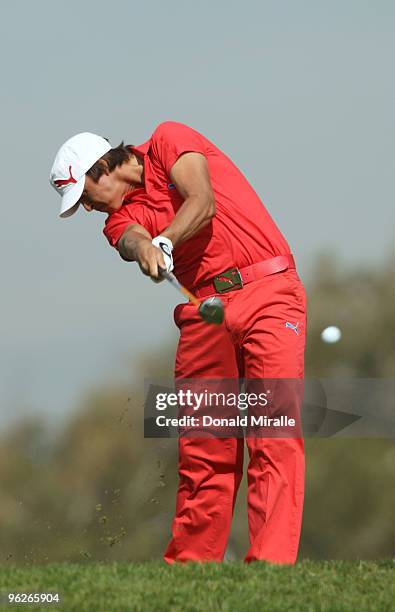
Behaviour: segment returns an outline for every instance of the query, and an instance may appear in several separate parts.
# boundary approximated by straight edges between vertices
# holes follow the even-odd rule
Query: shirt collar
[[[144,172],[144,183],[146,192],[149,193],[151,190],[152,175],[153,173],[151,167],[151,163],[148,154],[151,144],[151,138],[143,144],[137,146],[129,145],[129,148],[133,151],[131,152],[136,152],[143,156]]]
[[[129,147],[133,150],[131,151],[136,151],[144,155],[146,155],[147,154],[151,144],[151,140],[149,138],[149,140],[142,144],[137,146],[129,145]]]

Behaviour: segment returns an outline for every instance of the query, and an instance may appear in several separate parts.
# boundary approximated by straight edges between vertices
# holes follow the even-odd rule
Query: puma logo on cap
[[[68,179],[58,179],[54,180],[54,182],[59,188],[63,186],[65,186],[69,184],[77,183],[77,182],[72,175],[72,167],[70,164],[69,169],[69,175],[70,175]]]

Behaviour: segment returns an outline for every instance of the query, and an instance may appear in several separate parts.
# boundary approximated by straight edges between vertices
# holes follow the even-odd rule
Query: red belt
[[[240,269],[236,268],[231,268],[216,276],[212,279],[198,286],[194,291],[195,295],[202,298],[215,293],[224,293],[238,289],[241,289],[244,285],[269,275],[283,271],[289,268],[295,268],[295,262],[292,254],[280,255]]]

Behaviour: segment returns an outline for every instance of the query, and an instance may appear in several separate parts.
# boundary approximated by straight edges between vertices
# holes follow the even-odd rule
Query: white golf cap
[[[92,133],[86,132],[82,132],[72,137],[63,144],[57,153],[51,170],[49,179],[51,184],[62,198],[60,213],[60,217],[64,218],[70,216],[76,212],[79,206],[77,203],[83,191],[85,182],[85,174],[95,163],[100,158],[112,148],[110,143],[105,139]]]

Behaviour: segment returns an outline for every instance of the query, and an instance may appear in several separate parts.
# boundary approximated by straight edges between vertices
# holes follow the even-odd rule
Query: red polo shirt
[[[146,143],[130,148],[144,157],[144,186],[126,195],[121,209],[107,216],[103,232],[112,246],[116,248],[121,235],[130,224],[139,224],[145,227],[153,237],[164,231],[170,224],[183,200],[171,182],[170,169],[181,154],[187,152],[200,152],[207,158],[210,177],[216,204],[216,216],[200,232],[177,247],[174,252],[175,273],[181,283],[191,288],[234,266],[241,268],[274,256],[291,252],[289,246],[261,201],[245,177],[228,157],[202,134],[183,124],[169,121],[160,124]]]

